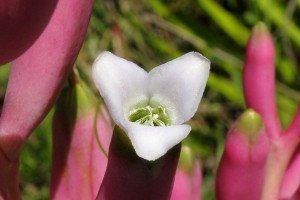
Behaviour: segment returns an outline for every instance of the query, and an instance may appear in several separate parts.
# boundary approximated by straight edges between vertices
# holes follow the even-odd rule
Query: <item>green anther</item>
[[[169,121],[166,110],[164,107],[160,106],[153,108],[152,107],[148,105],[149,106],[137,108],[131,111],[129,115],[129,121],[138,123],[143,125],[152,126],[165,126],[169,125]]]

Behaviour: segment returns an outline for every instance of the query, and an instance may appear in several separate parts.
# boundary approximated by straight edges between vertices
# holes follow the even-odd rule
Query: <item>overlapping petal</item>
[[[183,140],[189,133],[191,129],[190,125],[183,124],[185,125],[163,126],[165,127],[157,126],[148,126],[142,125],[135,123],[130,122],[130,123],[126,129],[128,135],[136,152],[138,156],[147,160],[155,160],[159,158],[164,155],[167,151]]]
[[[98,56],[93,65],[93,78],[97,88],[104,100],[115,123],[124,128],[124,123],[128,117],[127,115],[132,108],[140,104],[148,103],[149,98],[147,94],[147,79],[148,75],[147,72],[133,63],[117,56],[109,52],[104,52]]]
[[[155,68],[149,73],[149,87],[150,103],[154,102],[158,102],[167,108],[172,124],[181,124],[189,120],[196,112],[204,91],[209,73],[210,65],[210,61],[197,52],[191,52]]]

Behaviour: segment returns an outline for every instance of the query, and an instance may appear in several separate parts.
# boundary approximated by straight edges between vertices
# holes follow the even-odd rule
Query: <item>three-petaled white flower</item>
[[[210,61],[197,52],[191,52],[155,68],[148,73],[143,69],[131,62],[116,56],[109,52],[102,52],[95,61],[93,65],[93,78],[96,85],[101,94],[115,123],[123,129],[127,134],[138,156],[147,160],[155,160],[162,156],[171,148],[182,141],[190,133],[191,127],[184,123],[191,119],[197,110],[199,104],[202,97],[209,73],[210,65]]]

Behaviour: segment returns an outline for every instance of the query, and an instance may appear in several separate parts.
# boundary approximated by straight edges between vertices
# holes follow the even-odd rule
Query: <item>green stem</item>
[[[98,132],[97,125],[98,115],[100,111],[100,106],[101,102],[100,101],[97,103],[96,110],[94,118],[94,131],[98,145],[105,156],[108,157],[108,153],[105,150],[103,146],[99,137]]]

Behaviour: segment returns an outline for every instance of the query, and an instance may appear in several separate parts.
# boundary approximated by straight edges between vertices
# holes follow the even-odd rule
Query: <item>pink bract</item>
[[[68,76],[72,68],[80,49],[85,36],[93,4],[93,0],[59,0],[52,15],[46,10],[44,18],[38,18],[41,16],[34,16],[34,20],[46,20],[46,16],[51,15],[49,23],[46,23],[43,32],[29,49],[20,57],[12,63],[8,85],[0,119],[0,140],[1,154],[6,160],[1,158],[0,163],[0,177],[6,177],[0,180],[0,191],[2,198],[6,199],[11,195],[19,194],[17,175],[18,161],[20,151],[27,138],[35,127],[41,122],[52,106],[59,94],[64,82]],[[51,10],[50,1],[37,2],[36,6],[44,6]],[[20,3],[32,2],[34,1],[21,1],[13,0],[8,4],[4,4],[11,6]],[[37,30],[43,26],[40,24],[37,29],[33,28],[33,37],[36,37]],[[26,6],[21,8],[20,13],[24,9],[31,9]],[[18,15],[17,9],[11,13]],[[5,14],[1,15],[1,19],[6,18]],[[11,174],[11,176],[7,177],[6,174]],[[23,26],[28,25],[24,22]],[[32,13],[43,11],[41,10]]]
[[[226,139],[225,149],[220,163],[218,169],[216,179],[216,199],[221,200],[225,200],[240,199],[247,200],[260,199],[264,180],[265,166],[269,145],[267,136],[262,127],[257,126],[257,121],[253,121],[248,111],[243,114],[230,130]],[[242,117],[247,117],[247,123],[242,122]],[[253,133],[252,130],[256,130]]]
[[[26,51],[34,42],[42,32],[48,23],[51,16],[55,8],[56,4],[58,0],[45,0],[41,1],[33,0],[1,0],[0,3],[0,44],[0,66],[6,63],[11,61]]]
[[[95,135],[94,122],[96,111],[96,105],[91,102],[89,96],[84,92],[79,84],[73,89],[67,90],[65,95],[61,95],[53,120],[53,152],[51,180],[51,199],[56,200],[65,199],[82,200],[80,199],[90,200],[95,199],[106,169],[107,162],[107,158],[98,145]],[[110,119],[105,109],[102,105],[97,118],[97,129],[99,138],[104,149],[107,153],[112,134]]]
[[[111,143],[109,149],[107,169],[96,200],[118,199],[127,200],[137,199],[150,200],[165,200],[170,198],[172,190],[174,178],[180,152],[181,145],[179,144],[174,147],[162,157],[155,161],[147,161],[137,156],[132,146],[130,141],[125,134],[119,127],[115,127]]]
[[[278,116],[275,95],[275,52],[272,37],[263,23],[258,23],[254,28],[251,35],[247,45],[244,68],[243,71],[243,81],[244,95],[246,103],[248,108],[252,108],[262,116],[266,129],[268,135],[271,140],[275,138],[280,135],[281,129],[280,122]]]

